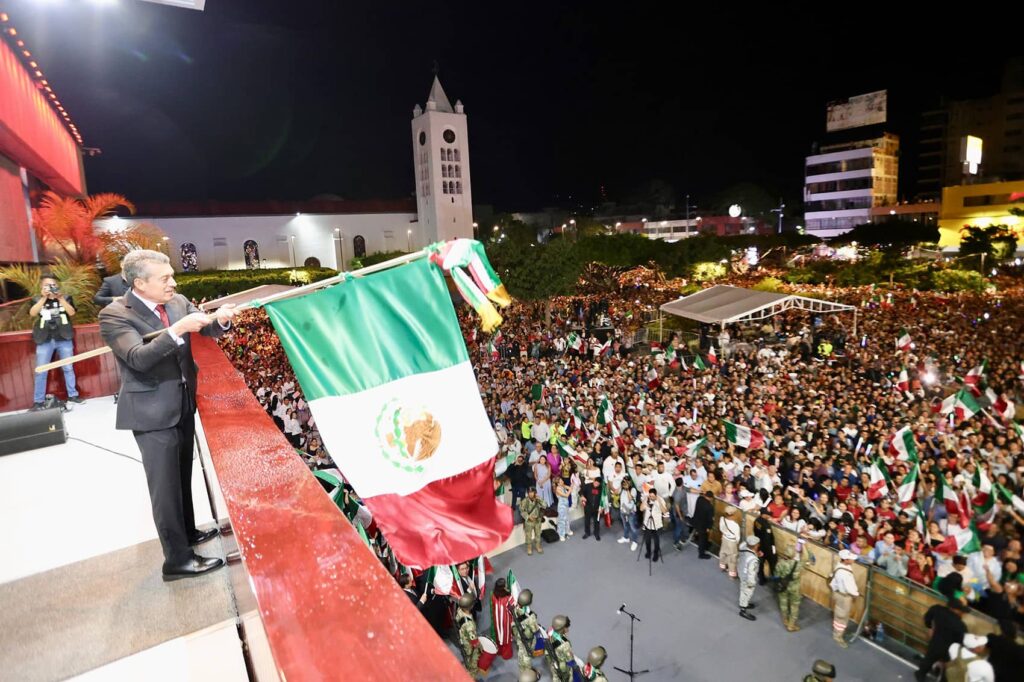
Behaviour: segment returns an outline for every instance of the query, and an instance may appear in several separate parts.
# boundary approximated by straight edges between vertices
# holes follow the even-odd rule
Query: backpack
[[[945,671],[945,678],[947,682],[967,682],[968,678],[968,666],[974,661],[987,659],[987,655],[979,656],[976,655],[969,658],[964,658],[963,654],[966,650],[961,643],[959,647],[956,658],[952,659],[946,666]]]

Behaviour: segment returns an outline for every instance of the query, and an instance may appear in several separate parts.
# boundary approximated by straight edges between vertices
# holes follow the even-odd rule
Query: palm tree
[[[51,256],[82,264],[95,264],[103,249],[104,242],[93,226],[96,220],[113,215],[120,206],[132,213],[136,210],[134,205],[120,194],[103,193],[81,198],[64,197],[52,191],[46,191],[38,208],[33,209],[33,223],[40,241]]]
[[[29,313],[32,303],[32,297],[38,295],[40,290],[40,278],[43,273],[51,273],[59,282],[62,293],[73,298],[76,311],[75,323],[79,324],[95,321],[96,308],[92,300],[99,284],[98,274],[94,265],[84,264],[58,259],[53,265],[13,265],[0,268],[0,281],[14,284],[27,292],[29,297],[4,306],[0,319],[0,331],[10,331],[28,329],[33,325]]]

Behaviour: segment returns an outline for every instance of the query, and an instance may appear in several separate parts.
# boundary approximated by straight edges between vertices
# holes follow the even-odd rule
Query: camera
[[[46,284],[46,289],[47,293],[54,294],[54,295],[59,294],[60,290],[58,284]]]

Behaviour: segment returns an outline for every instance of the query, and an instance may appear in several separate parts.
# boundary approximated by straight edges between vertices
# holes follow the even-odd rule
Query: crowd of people
[[[621,295],[514,304],[505,311],[499,338],[481,333],[471,312],[459,313],[483,398],[499,441],[495,486],[519,511],[524,498],[533,523],[552,515],[560,542],[571,538],[570,513],[582,505],[586,521],[582,539],[607,537],[610,520],[622,525],[617,541],[635,551],[645,537],[655,545],[644,549],[656,559],[662,525],[678,550],[693,533],[702,556],[708,556],[708,500],[717,498],[810,540],[843,551],[890,574],[942,592],[998,619],[1005,633],[1024,621],[1024,569],[1020,559],[1024,532],[1024,451],[1014,418],[1024,379],[1024,291],[979,295],[900,291],[882,295],[867,287],[819,290],[810,293],[862,308],[856,331],[850,314],[832,316],[789,311],[753,327],[705,330],[698,345],[670,333],[660,344],[640,343],[632,331],[649,306]],[[331,466],[287,362],[263,312],[246,313],[223,343],[258,398],[312,468]],[[719,560],[723,572],[736,578],[739,535],[726,525]],[[949,396],[970,389],[977,413],[941,406]],[[762,580],[774,573],[780,556],[762,543]],[[907,426],[910,444],[897,447],[892,438]],[[541,539],[533,537],[526,548],[541,551]]]

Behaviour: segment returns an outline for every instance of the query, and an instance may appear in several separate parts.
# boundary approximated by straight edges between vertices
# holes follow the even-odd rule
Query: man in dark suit
[[[176,293],[172,268],[166,255],[154,251],[140,250],[131,252],[124,257],[122,275],[131,286],[120,301],[115,301],[101,311],[99,317],[101,334],[116,356],[121,374],[120,400],[117,407],[116,429],[132,430],[141,452],[149,489],[154,519],[164,553],[163,580],[168,581],[204,574],[225,565],[222,559],[197,556],[190,547],[216,537],[218,528],[200,532],[196,529],[191,492],[197,367],[192,356],[189,334],[198,332],[215,338],[229,327],[234,314],[233,307],[220,308],[214,317],[201,312],[184,297]]]
[[[95,295],[93,300],[96,305],[102,309],[123,296],[130,289],[129,284],[125,281],[123,270],[123,272],[103,278],[101,286]]]
[[[697,498],[692,519],[692,524],[696,533],[700,559],[710,559],[712,555],[708,554],[709,532],[714,522],[714,499],[713,492],[709,490]]]

